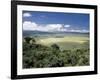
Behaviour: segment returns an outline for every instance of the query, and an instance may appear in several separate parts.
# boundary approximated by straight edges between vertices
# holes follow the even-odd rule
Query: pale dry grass
[[[69,43],[67,42],[72,43],[70,42],[75,43],[81,44],[87,41],[88,40],[90,39],[87,37],[76,37],[72,36],[74,37],[70,37],[56,38],[51,38],[51,37],[43,39],[40,39],[36,42],[43,45],[50,45],[56,43],[63,43],[61,42],[65,43]]]

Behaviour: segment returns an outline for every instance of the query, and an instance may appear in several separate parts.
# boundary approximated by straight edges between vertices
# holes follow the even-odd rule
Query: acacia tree
[[[25,37],[25,39],[26,43],[30,43],[30,40],[33,38],[29,37]]]
[[[54,44],[50,46],[52,47],[52,48],[56,50],[59,50],[59,46],[56,44]]]
[[[30,41],[31,45],[32,44],[36,43],[36,41],[33,37]]]

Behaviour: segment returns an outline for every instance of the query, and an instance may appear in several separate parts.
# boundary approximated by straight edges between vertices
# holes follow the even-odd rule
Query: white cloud
[[[23,24],[23,30],[35,30],[37,28],[37,24],[33,22],[27,21],[26,20]]]
[[[63,26],[62,24],[48,24],[48,26],[47,24],[45,28],[49,31],[60,31]]]
[[[83,30],[77,29],[67,29],[71,26],[69,25],[65,24],[67,25],[61,24],[50,24],[40,25],[34,22],[28,21],[24,21],[23,24],[23,30],[31,30],[35,31],[33,30],[42,31],[52,32],[56,31],[54,32],[59,31],[64,32],[62,31],[69,32],[78,32],[85,33],[90,31],[84,29]]]
[[[32,30],[45,31],[50,31],[48,32],[57,31],[63,31],[63,25],[61,24],[51,24],[43,25],[39,25],[34,22],[29,21],[25,21],[24,23],[23,21],[23,30]]]
[[[84,30],[77,30],[79,29],[76,30],[72,29],[68,31],[71,32],[77,32],[84,33],[88,33],[90,31],[86,30],[82,29]]]
[[[33,16],[29,13],[25,13],[24,12],[23,17],[30,17]]]
[[[64,25],[65,28],[69,28],[71,26],[69,25]]]

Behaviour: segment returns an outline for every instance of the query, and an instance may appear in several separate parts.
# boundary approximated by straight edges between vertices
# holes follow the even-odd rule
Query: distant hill
[[[54,34],[50,32],[37,31],[23,31],[23,36],[29,36],[39,34],[43,35],[41,34]]]
[[[85,33],[77,32],[51,32],[39,31],[32,31],[24,30],[23,32],[23,36],[27,36],[40,35],[44,35],[57,34],[89,34],[89,32]]]

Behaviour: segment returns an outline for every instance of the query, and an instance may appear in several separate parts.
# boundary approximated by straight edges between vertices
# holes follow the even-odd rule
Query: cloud
[[[25,13],[24,12],[23,17],[30,17],[33,16],[29,13]]]
[[[88,30],[84,30],[86,29],[80,30],[76,29],[78,30],[71,29],[71,30],[68,31],[71,32],[77,32],[84,33],[88,33],[90,31]]]
[[[85,33],[90,31],[83,29],[70,29],[68,28],[72,26],[65,24],[67,25],[61,24],[46,24],[40,25],[34,22],[28,21],[24,21],[23,24],[23,30],[31,30],[36,31],[34,30],[39,31],[53,32],[59,31],[60,32],[78,32]]]
[[[65,28],[69,28],[71,26],[69,25],[64,25]]]
[[[23,24],[23,30],[32,30],[45,31],[50,31],[48,32],[57,31],[63,31],[64,29],[63,28],[63,24],[49,24],[43,25],[39,25],[34,22],[28,21],[24,21]]]
[[[62,24],[48,24],[48,26],[47,24],[45,28],[49,31],[60,31],[63,26]]]
[[[35,30],[37,28],[37,24],[33,22],[27,21],[26,20],[23,24],[23,30]]]

